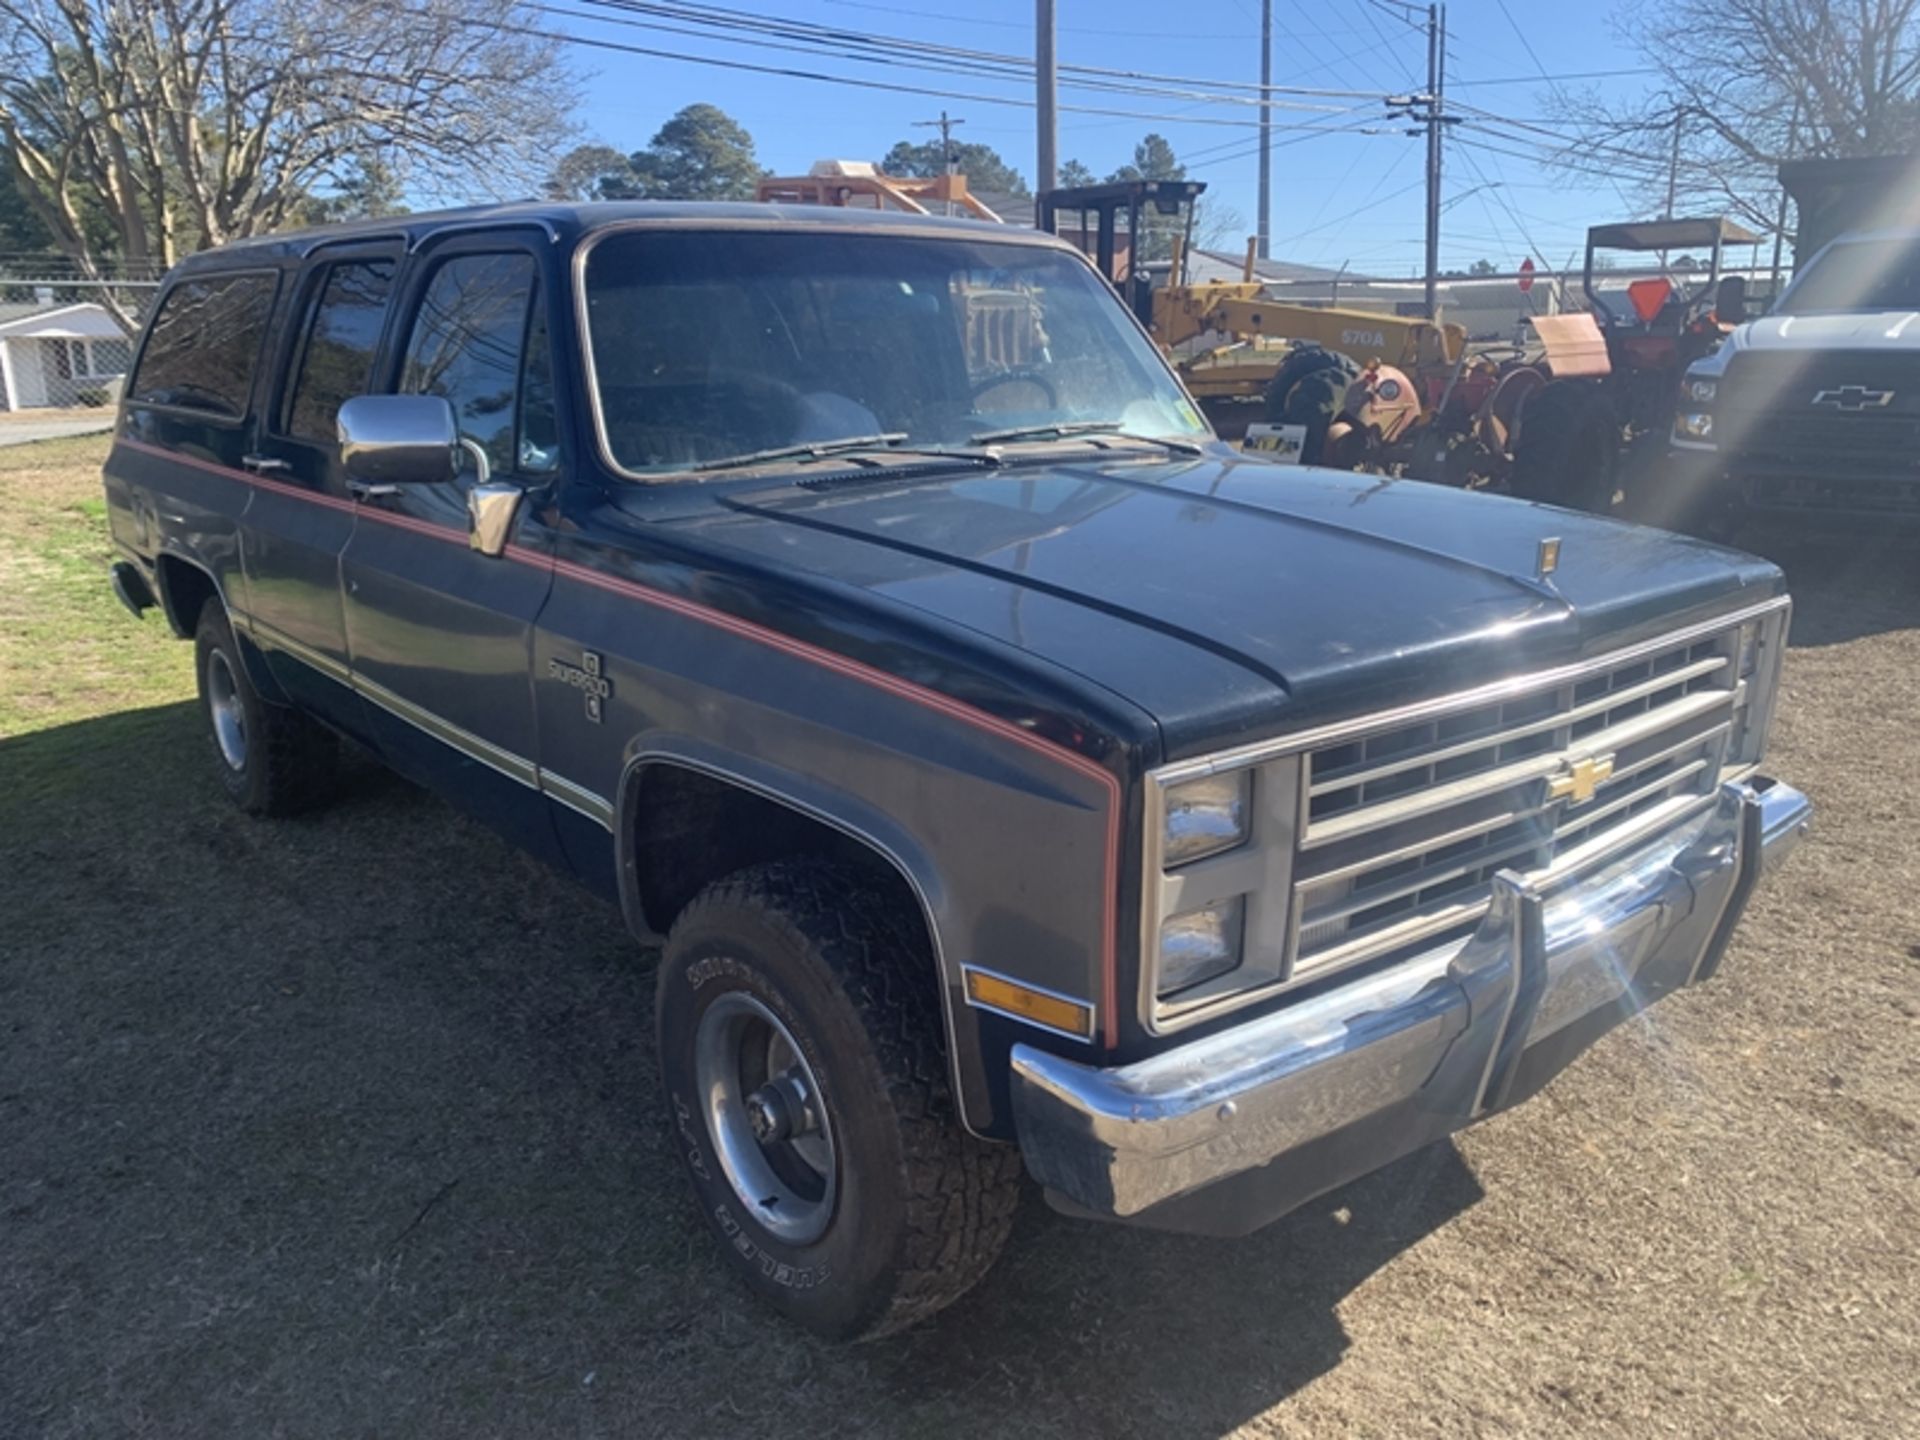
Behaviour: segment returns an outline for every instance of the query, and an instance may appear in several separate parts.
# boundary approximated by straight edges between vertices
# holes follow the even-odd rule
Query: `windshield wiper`
[[[1128,431],[1119,422],[1054,422],[983,432],[970,437],[967,444],[977,446],[1032,440],[1062,439],[1080,437],[1103,437],[1156,445],[1178,454],[1200,456],[1206,452],[1198,442]]]
[[[743,468],[758,464],[790,460],[818,459],[854,451],[893,448],[908,438],[908,432],[883,432],[873,434],[779,446],[701,463],[692,468],[703,471]]]

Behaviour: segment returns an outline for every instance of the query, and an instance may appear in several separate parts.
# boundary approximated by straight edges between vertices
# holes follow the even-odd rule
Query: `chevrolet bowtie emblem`
[[[1598,788],[1614,775],[1615,761],[1612,755],[1585,757],[1567,763],[1567,770],[1549,781],[1549,799],[1569,799],[1574,806],[1586,803],[1593,798]]]
[[[1858,384],[1820,390],[1814,396],[1811,403],[1815,406],[1832,408],[1844,411],[1860,411],[1872,408],[1886,408],[1894,397],[1894,392],[1887,390],[1874,390]]]

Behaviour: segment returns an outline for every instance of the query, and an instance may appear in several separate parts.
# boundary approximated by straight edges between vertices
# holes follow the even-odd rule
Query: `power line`
[[[1242,136],[1233,140],[1183,153],[1181,159],[1189,170],[1216,169],[1221,165],[1258,155],[1261,147],[1258,140],[1249,142]],[[1369,118],[1365,121],[1336,125],[1292,127],[1302,132],[1289,139],[1274,142],[1269,148],[1276,151],[1322,136],[1337,135],[1360,135],[1398,133],[1384,130]],[[1275,130],[1289,128],[1284,126],[1274,126]]]
[[[1528,248],[1529,253],[1537,256],[1542,264],[1548,263],[1546,252],[1537,244],[1517,211],[1504,197],[1496,192],[1496,199],[1506,211]],[[1470,151],[1463,151],[1462,159],[1487,186],[1492,187],[1493,183]],[[1490,225],[1493,219],[1485,197],[1488,190],[1480,191],[1482,207],[1487,211]]]
[[[461,20],[463,24],[482,26],[499,33],[510,33],[611,52],[706,66],[730,71],[760,74],[885,92],[1030,109],[1034,108],[1034,100],[867,79],[733,59],[700,55],[476,18]],[[1061,105],[1060,111],[1166,123],[1195,124],[1244,129],[1258,129],[1258,121],[1146,112],[1080,105]],[[1276,124],[1273,128],[1295,130],[1317,128],[1305,125]]]
[[[558,17],[682,35],[717,43],[849,61],[894,70],[909,69],[998,80],[1019,81],[1031,74],[1031,62],[1021,62],[1025,70],[1009,68],[1005,63],[950,60],[931,55],[921,59],[907,59],[875,49],[833,49],[817,39],[795,44],[748,34],[710,33],[708,29],[628,16],[600,15],[535,2],[529,8]],[[1086,90],[1151,97],[1192,99],[1204,104],[1231,104],[1259,108],[1260,101],[1238,96],[1214,96],[1188,91],[1099,79],[1069,80],[1064,83]],[[1274,108],[1337,111],[1338,107],[1276,102]],[[582,3],[628,8],[616,0],[582,0]]]
[[[575,0],[596,10],[612,10],[624,16],[651,16],[652,20],[616,19],[587,12],[558,12],[576,19],[598,19],[656,29],[669,28],[659,22],[669,20],[697,27],[697,31],[674,30],[670,33],[726,31],[797,42],[814,49],[830,45],[851,46],[896,66],[904,53],[990,71],[1011,71],[1010,79],[1030,77],[1034,64],[1029,56],[974,49],[751,13],[689,0]],[[1060,64],[1059,71],[1105,83],[1127,82],[1140,85],[1210,87],[1202,92],[1172,95],[1176,98],[1279,108],[1313,108],[1262,99],[1258,83],[1081,65]],[[1268,87],[1277,94],[1324,99],[1378,100],[1387,92],[1276,85]],[[1224,92],[1247,92],[1244,98]],[[715,33],[704,38],[726,38]],[[743,43],[764,44],[755,39]]]
[[[1420,188],[1425,183],[1423,177],[1380,197],[1315,226],[1288,236],[1277,237],[1276,244],[1287,244],[1334,227]]]
[[[941,137],[941,156],[943,172],[950,184],[955,173],[956,155],[952,142],[951,133],[954,126],[966,123],[964,117],[951,117],[944,108],[937,119],[912,122],[915,128],[938,127]],[[950,216],[953,212],[953,201],[949,198],[944,200],[944,213]]]
[[[1495,0],[1496,5],[1505,19],[1541,78],[1551,86],[1555,84],[1548,76],[1545,68],[1524,31],[1518,24],[1511,13],[1505,0]]]
[[[932,12],[908,7],[866,3],[862,0],[823,0],[827,4],[844,8],[916,18],[944,25],[959,24],[1028,32],[1033,28],[1029,22]],[[1100,26],[1059,26],[1060,32],[1098,35],[1106,37],[1206,41],[1237,41],[1245,39],[1243,35],[1178,31],[1119,30]]]
[[[1467,127],[1512,144],[1536,146],[1536,155],[1522,158],[1550,159],[1577,169],[1593,169],[1589,156],[1610,157],[1616,169],[1625,169],[1639,179],[1665,179],[1669,172],[1669,162],[1656,155],[1587,137],[1567,137],[1524,122],[1512,121],[1485,111],[1485,120],[1466,121]],[[1710,176],[1712,168],[1696,161],[1682,162],[1681,168]],[[1548,136],[1552,146],[1523,134],[1513,134],[1512,130],[1531,131]]]
[[[1529,76],[1486,78],[1455,81],[1455,88],[1469,86],[1498,86],[1539,83],[1545,81],[1550,84],[1578,80],[1655,75],[1661,72],[1649,67],[1630,68],[1553,74],[1539,73]]]

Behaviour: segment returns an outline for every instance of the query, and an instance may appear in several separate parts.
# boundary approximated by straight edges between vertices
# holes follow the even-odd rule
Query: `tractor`
[[[1530,319],[1544,353],[1538,358],[1489,350],[1458,359],[1443,383],[1430,371],[1413,377],[1374,361],[1347,384],[1336,414],[1320,433],[1305,431],[1303,459],[1338,468],[1363,469],[1472,488],[1488,488],[1602,513],[1614,508],[1626,483],[1663,450],[1686,367],[1718,345],[1727,327],[1745,316],[1744,277],[1719,275],[1725,245],[1753,242],[1750,232],[1717,218],[1606,224],[1590,229],[1582,285],[1590,310]],[[1603,251],[1647,252],[1696,249],[1706,253],[1703,281],[1685,288],[1668,275],[1639,279],[1611,292],[1596,276],[1596,257]],[[1325,371],[1305,377],[1275,418],[1298,422],[1319,414],[1340,382],[1340,365],[1327,358]]]
[[[1718,347],[1728,330],[1746,317],[1746,277],[1720,274],[1726,246],[1757,243],[1757,236],[1724,217],[1606,224],[1589,229],[1582,285],[1591,310],[1533,319],[1545,351],[1541,385],[1523,400],[1512,448],[1510,486],[1515,493],[1583,509],[1606,511],[1664,449],[1687,366]],[[1621,291],[1596,282],[1595,258],[1600,251],[1706,253],[1703,277],[1690,286],[1670,273],[1632,281]]]

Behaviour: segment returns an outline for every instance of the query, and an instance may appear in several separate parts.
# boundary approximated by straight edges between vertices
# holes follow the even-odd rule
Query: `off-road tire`
[[[1359,372],[1348,356],[1311,345],[1302,345],[1292,350],[1270,378],[1264,394],[1265,417],[1271,423],[1287,423],[1286,408],[1288,398],[1297,383],[1307,375],[1325,370],[1337,371],[1343,378],[1342,391]]]
[[[1528,398],[1520,416],[1511,474],[1511,491],[1520,497],[1602,514],[1611,513],[1615,502],[1620,434],[1608,397],[1594,382],[1582,380],[1559,380],[1550,383]]]
[[[338,741],[330,731],[299,711],[267,702],[254,688],[229,620],[222,605],[211,601],[202,606],[196,626],[195,655],[199,696],[215,770],[228,794],[247,813],[258,816],[287,816],[316,806],[329,792],[339,763]],[[222,665],[244,718],[245,748],[243,764],[234,765],[223,750],[215,727],[210,678],[217,664]]]
[[[1323,367],[1303,376],[1291,387],[1282,410],[1283,423],[1304,426],[1306,432],[1302,443],[1301,463],[1311,465],[1325,463],[1329,429],[1344,407],[1346,394],[1351,381],[1343,369]]]
[[[772,1305],[819,1336],[839,1340],[872,1338],[902,1328],[948,1305],[980,1280],[1004,1246],[1018,1198],[1021,1168],[1017,1149],[970,1137],[958,1120],[947,1077],[933,964],[918,917],[874,896],[872,885],[847,872],[810,861],[752,867],[712,884],[685,909],[671,929],[659,973],[656,1018],[668,1120],[702,1212],[720,1240],[726,1263]],[[697,1086],[696,1035],[706,1008],[736,990],[759,1002],[785,1025],[818,1083],[834,1138],[838,1190],[825,1231],[808,1244],[788,1244],[759,1223],[727,1178]]]

